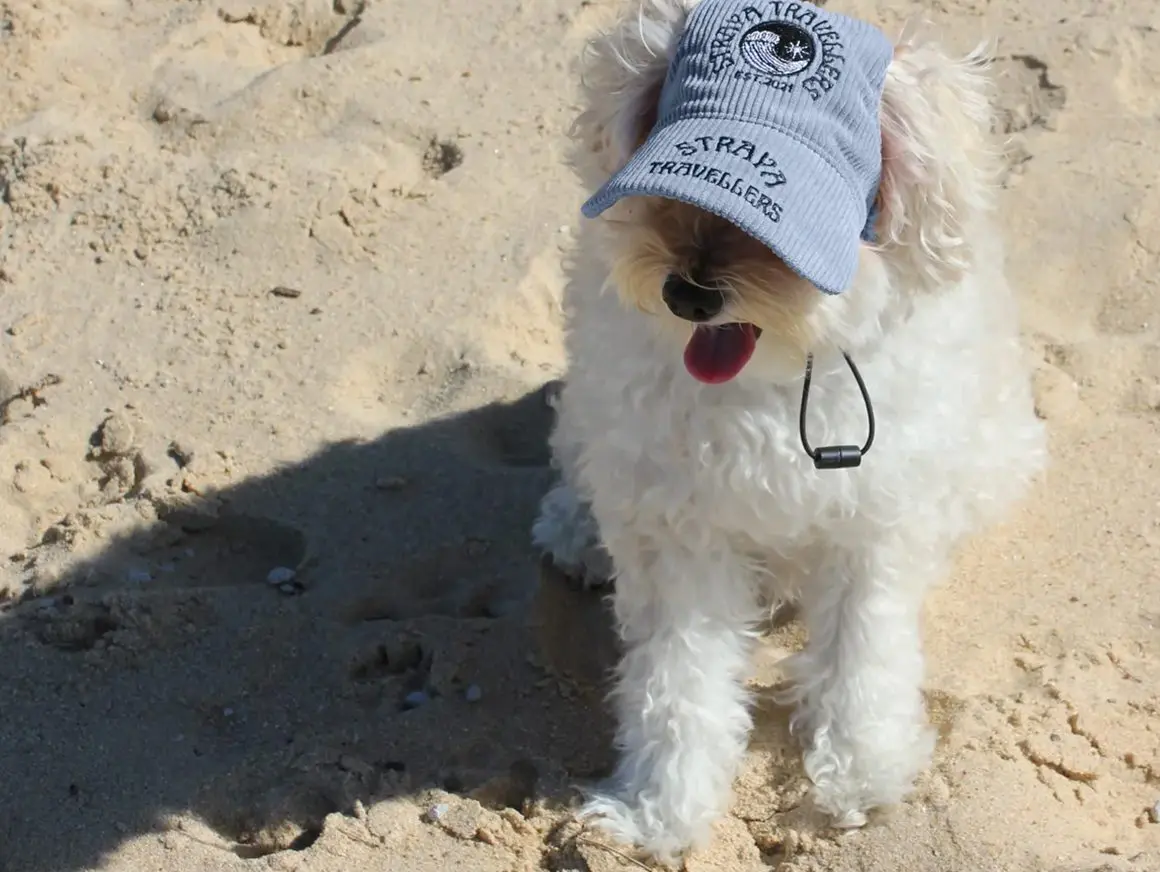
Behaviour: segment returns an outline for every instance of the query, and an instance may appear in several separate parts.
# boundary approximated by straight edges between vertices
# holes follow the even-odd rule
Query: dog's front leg
[[[919,626],[922,595],[934,564],[915,559],[923,551],[896,543],[868,545],[864,550],[836,549],[803,594],[802,607],[809,634],[807,649],[791,658],[787,667],[794,684],[787,697],[798,704],[790,725],[805,742],[805,771],[813,783],[816,802],[841,827],[862,826],[867,810],[902,800],[931,756],[935,738],[926,721],[921,690],[924,666]]]
[[[658,859],[669,860],[708,839],[713,821],[728,809],[733,779],[745,748],[751,721],[743,682],[749,661],[755,615],[752,575],[744,560],[725,545],[694,550],[676,542],[654,542],[629,546],[613,541],[610,545],[618,576],[613,604],[624,648],[614,698],[618,720],[617,740],[621,756],[609,789],[590,798],[581,814],[615,837],[644,849]]]

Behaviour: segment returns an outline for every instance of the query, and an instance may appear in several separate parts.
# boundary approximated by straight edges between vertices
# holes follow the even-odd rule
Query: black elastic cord
[[[841,351],[856,381],[862,396],[866,410],[868,422],[868,435],[862,448],[852,445],[825,446],[814,449],[810,446],[806,433],[806,422],[809,391],[812,377],[813,355],[807,354],[800,409],[799,426],[800,439],[805,452],[812,458],[816,469],[832,469],[851,468],[860,466],[862,458],[871,448],[875,435],[875,421],[872,403],[860,372],[847,352]]]

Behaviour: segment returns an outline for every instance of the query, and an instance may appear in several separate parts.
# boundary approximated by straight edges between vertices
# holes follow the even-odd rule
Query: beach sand
[[[0,0],[0,825],[1,872],[273,870],[390,872],[636,869],[568,820],[573,784],[605,773],[612,758],[599,681],[614,652],[603,603],[542,570],[528,540],[537,500],[551,481],[544,444],[552,383],[563,376],[560,297],[584,193],[564,165],[567,128],[576,110],[576,56],[613,4],[596,0]],[[1015,145],[1001,205],[1041,414],[1050,425],[1053,466],[1005,526],[968,543],[926,610],[927,698],[942,739],[912,798],[855,832],[835,833],[811,810],[785,711],[763,701],[734,807],[689,872],[1160,871],[1160,636],[1160,6],[1146,1],[855,0],[836,5],[896,32],[917,13],[956,50],[996,39],[1002,128]],[[792,622],[773,631],[752,679],[761,694],[777,680],[777,659],[802,641]]]

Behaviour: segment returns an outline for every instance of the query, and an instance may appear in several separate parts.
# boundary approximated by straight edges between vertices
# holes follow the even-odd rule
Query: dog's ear
[[[645,139],[655,124],[660,93],[671,59],[684,28],[688,13],[700,0],[634,0],[612,28],[597,35],[587,44],[582,69],[583,110],[573,125],[572,134],[581,151],[583,163],[590,165],[594,160],[597,173],[608,175],[621,167]]]
[[[998,151],[989,144],[992,116],[986,53],[982,47],[964,57],[951,57],[935,45],[905,40],[899,43],[886,77],[881,113],[883,168],[878,203],[880,212],[876,227],[880,249],[889,262],[920,287],[932,289],[961,277],[972,263],[972,225],[978,215],[990,208],[995,187]]]

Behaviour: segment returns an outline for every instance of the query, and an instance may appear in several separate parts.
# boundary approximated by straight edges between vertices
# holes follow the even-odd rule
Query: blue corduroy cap
[[[810,3],[775,0],[703,0],[692,10],[672,60],[660,97],[657,122],[645,143],[581,208],[592,219],[625,196],[644,195],[681,200],[725,218],[766,245],[798,273],[826,293],[840,293],[851,284],[857,268],[859,238],[872,239],[872,211],[881,175],[880,102],[893,47],[886,35],[868,23],[818,8]]]

